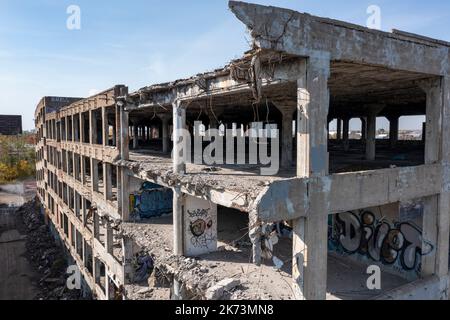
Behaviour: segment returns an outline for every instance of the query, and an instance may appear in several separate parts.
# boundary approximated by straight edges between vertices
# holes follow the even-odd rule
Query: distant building
[[[22,116],[18,115],[0,115],[0,135],[17,135],[22,134]]]

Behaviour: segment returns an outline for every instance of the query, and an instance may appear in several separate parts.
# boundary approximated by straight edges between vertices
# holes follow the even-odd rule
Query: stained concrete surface
[[[276,270],[272,261],[265,259],[260,267],[255,265],[251,262],[252,253],[250,241],[248,237],[248,216],[235,210],[220,207],[218,213],[218,251],[198,258],[199,270],[209,270],[200,277],[214,283],[229,278],[236,278],[241,280],[241,285],[226,298],[233,300],[246,300],[263,299],[286,300],[292,299],[293,293],[291,288],[292,280],[291,272],[292,262],[292,240],[288,238],[280,239],[279,243],[274,247],[274,255],[285,263],[281,270]],[[371,291],[367,289],[366,284],[368,278],[366,265],[329,253],[328,258],[328,273],[327,300],[363,300],[370,299],[390,290],[401,286],[407,283],[404,279],[384,272],[381,273],[382,290]],[[173,251],[172,243],[173,235],[172,216],[164,216],[157,218],[151,219],[135,224],[130,224],[125,228],[133,230],[135,241],[156,256],[161,264]],[[141,286],[132,289],[134,293],[140,290],[145,293],[145,288]],[[192,286],[195,286],[196,279],[192,278]],[[147,299],[150,297],[142,295],[140,299]],[[140,296],[132,294],[135,299]]]
[[[5,186],[1,188],[0,197],[0,300],[32,300],[39,291],[35,285],[38,278],[38,274],[34,271],[26,257],[26,235],[25,228],[22,223],[21,217],[16,214],[14,209],[8,206],[19,206],[29,199],[33,196],[33,183],[25,183],[23,184]],[[15,193],[17,189],[19,194]]]

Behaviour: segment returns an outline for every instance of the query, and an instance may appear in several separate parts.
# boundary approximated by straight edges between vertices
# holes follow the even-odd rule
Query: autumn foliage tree
[[[34,145],[30,143],[33,134],[25,134],[18,136],[0,136],[0,184],[14,181],[20,179],[31,177],[35,175],[35,154]]]

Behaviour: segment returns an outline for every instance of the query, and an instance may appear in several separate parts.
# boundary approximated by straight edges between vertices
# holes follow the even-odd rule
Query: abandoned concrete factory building
[[[284,9],[230,1],[230,10],[248,27],[254,46],[241,58],[218,70],[169,83],[148,86],[132,93],[122,84],[86,99],[58,97],[44,97],[36,108],[38,193],[51,230],[61,241],[81,271],[84,287],[99,299],[185,298],[196,299],[448,299],[449,265],[450,167],[450,43],[400,31],[384,32]],[[231,129],[233,139],[258,140],[260,131],[244,132],[255,127],[280,129],[281,170],[275,175],[265,176],[259,171],[265,164],[209,165],[182,158],[179,142],[184,138],[174,133],[184,128],[197,137],[206,128]],[[398,139],[399,117],[426,116],[422,141],[402,141]],[[376,118],[385,117],[390,121],[390,140],[376,140]],[[381,289],[369,290],[367,268],[374,265],[381,269]],[[349,119],[361,121],[361,139],[349,139]],[[330,137],[329,124],[338,118],[338,137]],[[236,157],[233,146],[222,157]]]

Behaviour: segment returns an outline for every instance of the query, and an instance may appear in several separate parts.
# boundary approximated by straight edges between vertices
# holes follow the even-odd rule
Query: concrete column
[[[72,115],[70,116],[71,122],[71,134],[72,138],[71,141],[74,142],[75,142],[75,129],[76,125],[75,127],[74,115]]]
[[[81,141],[81,137],[80,124],[80,114],[75,115],[72,117],[76,117],[74,119],[74,124],[73,122],[74,128],[74,140],[75,142],[78,138],[78,141]],[[78,118],[78,120],[75,119]]]
[[[99,215],[97,210],[94,210],[93,213],[93,234],[95,239],[99,240],[100,232],[100,227],[99,223],[100,223],[99,219]]]
[[[90,158],[91,172],[91,190],[94,192],[99,192],[98,181],[99,176],[98,165],[98,160],[94,159],[95,158]]]
[[[85,160],[84,156],[80,155],[80,180],[82,185],[84,186],[86,182],[86,175]]]
[[[137,149],[139,146],[139,144],[138,139],[139,141],[138,134],[138,127],[135,123],[133,126],[133,149]]]
[[[183,251],[185,256],[191,257],[195,257],[217,251],[217,205],[208,201],[187,195],[184,198],[184,211],[182,227],[183,225]],[[200,246],[196,245],[196,241],[203,244]],[[197,228],[192,228],[193,226]]]
[[[184,136],[186,125],[186,109],[182,107],[179,102],[173,104],[173,140],[174,144],[173,149],[173,165],[175,174],[182,174],[182,175],[186,173],[186,153],[187,151],[185,147],[186,146],[185,139],[188,138]]]
[[[124,111],[124,107],[118,107],[120,112],[120,127],[119,125],[120,131],[120,147],[119,147],[122,161],[123,160],[129,160],[129,117],[128,112]]]
[[[364,141],[366,140],[367,136],[367,122],[366,118],[360,118],[361,122],[361,140]]]
[[[340,141],[342,137],[342,120],[339,118],[337,118],[337,135],[336,137],[337,141]]]
[[[81,219],[83,223],[83,226],[86,226],[87,222],[86,216],[87,216],[86,200],[82,195],[81,197]]]
[[[105,244],[105,248],[108,254],[113,254],[113,244],[114,246],[113,239],[113,230],[110,224],[108,223],[106,226]]]
[[[426,81],[420,84],[427,96],[426,100],[427,120],[426,126],[425,161],[426,164],[433,164],[440,163],[443,169],[441,194],[426,198],[425,203],[423,219],[423,248],[429,248],[430,244],[435,248],[431,253],[422,256],[422,277],[426,277],[434,275],[439,277],[441,281],[441,299],[448,299],[448,269],[449,247],[450,205],[450,194],[448,186],[450,182],[450,142],[447,138],[450,134],[450,77],[443,77],[445,78]]]
[[[184,210],[183,212],[184,206],[184,197],[181,191],[181,187],[175,187],[173,191],[173,216],[174,238],[174,254],[182,257],[185,253],[183,242],[183,228]]]
[[[97,136],[97,121],[95,113],[95,110],[90,110],[89,113],[89,119],[90,129],[89,140],[90,144],[97,144],[98,137]]]
[[[343,143],[344,151],[348,151],[350,146],[349,137],[349,132],[350,128],[349,126],[350,122],[350,118],[344,118],[343,121],[343,133],[342,137],[343,139]]]
[[[162,121],[162,139],[163,153],[168,153],[169,151],[170,140],[169,129],[169,117],[161,117]]]
[[[130,176],[129,176],[126,168],[122,167],[118,167],[117,169],[119,173],[120,177],[120,182],[118,185],[118,205],[120,209],[120,212],[122,216],[122,220],[125,222],[129,221],[130,211],[130,189],[129,191],[130,185]]]
[[[117,104],[116,103],[115,110],[115,120],[113,132],[113,136],[114,144],[116,147],[116,148],[120,148],[121,140],[120,141],[121,135],[120,129],[121,127],[121,107]]]
[[[111,200],[112,198],[112,165],[108,163],[104,162],[103,163],[103,171],[104,197],[105,201]]]
[[[390,136],[390,144],[391,148],[395,148],[397,144],[398,140],[399,132],[399,118],[401,118],[397,115],[391,115],[393,116],[389,116],[388,119],[390,124],[390,128],[389,132]]]
[[[308,60],[302,60],[300,77],[298,81],[298,94],[297,163],[297,177],[321,177],[329,174],[327,125],[329,106],[329,98],[328,79],[330,75],[330,57],[324,54],[317,58],[312,57]],[[294,295],[296,299],[321,300],[326,300],[327,270],[327,255],[328,223],[327,206],[328,200],[327,187],[319,190],[311,190],[309,197],[308,217],[293,220],[293,266],[292,270]]]
[[[80,134],[79,135],[81,144],[82,143],[87,143],[89,142],[89,138],[86,139],[88,139],[86,142],[84,135],[84,126],[85,126],[83,114],[81,113],[79,113],[79,130]]]
[[[102,140],[103,146],[108,146],[109,144],[109,126],[107,109],[104,107],[102,107],[102,127],[103,125],[102,132]]]
[[[366,148],[366,160],[370,161],[374,161],[376,158],[376,113],[372,112],[367,118],[367,127]]]
[[[287,107],[283,108],[279,108],[282,114],[281,143],[281,168],[289,168],[292,166],[293,158],[293,119],[295,108],[291,108]]]

